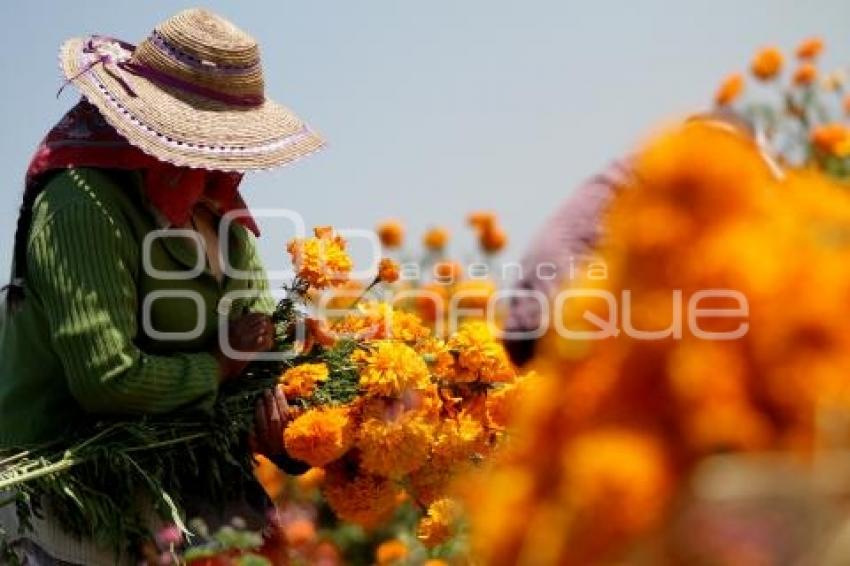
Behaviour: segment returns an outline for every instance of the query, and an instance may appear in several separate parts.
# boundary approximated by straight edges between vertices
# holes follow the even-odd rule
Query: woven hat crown
[[[132,57],[133,61],[178,79],[227,95],[256,97],[261,100],[264,95],[264,83],[258,45],[254,38],[231,22],[218,15],[203,9],[194,8],[182,11],[157,26],[148,38],[138,45]]]

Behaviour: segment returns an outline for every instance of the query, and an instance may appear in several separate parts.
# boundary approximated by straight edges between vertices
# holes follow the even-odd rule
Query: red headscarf
[[[242,173],[213,171],[175,166],[158,160],[133,146],[108,124],[94,106],[83,100],[75,106],[50,130],[33,155],[26,174],[26,191],[38,190],[44,173],[71,167],[92,167],[125,170],[139,170],[144,172],[144,192],[151,204],[174,226],[182,226],[190,219],[194,206],[203,198],[212,202],[220,215],[238,210],[238,221],[258,236],[259,230],[238,190],[242,177]]]

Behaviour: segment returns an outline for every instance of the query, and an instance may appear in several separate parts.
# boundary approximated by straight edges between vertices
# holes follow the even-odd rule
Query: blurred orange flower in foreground
[[[775,77],[781,70],[784,62],[784,58],[780,50],[775,47],[766,47],[759,51],[756,55],[751,64],[751,70],[754,76],[761,80],[769,80]]]
[[[744,89],[744,76],[739,73],[735,73],[728,76],[721,84],[715,95],[715,101],[718,106],[725,106],[731,104],[740,97]]]
[[[604,290],[619,298],[628,290],[630,327],[644,331],[668,329],[675,316],[675,290],[690,298],[705,289],[733,289],[746,299],[747,312],[738,317],[707,315],[697,329],[683,324],[680,338],[646,339],[625,331],[596,340],[551,331],[542,340],[529,368],[540,374],[516,406],[507,444],[495,463],[466,479],[464,486],[474,552],[488,566],[531,564],[542,566],[629,563],[633,552],[662,546],[675,528],[675,513],[692,493],[691,474],[717,453],[769,451],[806,463],[815,449],[833,441],[831,415],[844,419],[850,411],[850,337],[845,324],[850,305],[850,240],[825,235],[850,233],[850,193],[817,171],[786,171],[782,179],[773,174],[750,139],[693,121],[657,137],[637,154],[633,179],[617,196],[608,213],[598,259],[608,264],[609,276],[605,281],[573,280],[571,289]],[[570,331],[600,331],[587,314],[610,323],[612,308],[627,309],[625,301],[569,300],[556,315]],[[715,340],[703,332],[733,332],[746,322],[746,332],[733,339]],[[821,135],[830,147],[850,136],[829,131]],[[703,307],[734,308],[734,303],[719,298],[704,302]]]
[[[391,249],[401,247],[403,243],[405,231],[404,226],[400,221],[393,219],[389,219],[379,224],[376,231],[383,246]]]
[[[824,47],[824,41],[819,37],[811,37],[800,43],[796,51],[797,57],[803,60],[815,59],[822,51]]]

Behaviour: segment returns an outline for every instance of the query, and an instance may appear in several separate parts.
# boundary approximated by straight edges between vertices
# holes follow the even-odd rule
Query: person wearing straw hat
[[[222,17],[205,10],[191,8],[167,19],[137,46],[104,35],[71,39],[62,46],[59,60],[67,83],[76,86],[84,97],[48,133],[29,164],[15,238],[12,281],[7,287],[5,312],[0,319],[0,447],[17,447],[43,442],[77,423],[110,414],[156,414],[190,406],[210,406],[221,382],[237,378],[247,362],[227,356],[216,344],[218,318],[229,292],[252,292],[245,315],[230,320],[231,347],[240,352],[259,352],[271,348],[273,329],[269,315],[275,305],[253,239],[260,233],[238,190],[244,172],[286,165],[321,148],[324,140],[287,108],[266,98],[258,47],[253,38]],[[26,564],[114,564],[113,554],[62,533],[46,518],[17,546]],[[271,456],[283,455],[280,436],[265,431],[280,429],[286,414],[285,400],[270,393],[259,406],[258,448]],[[180,229],[182,237],[156,237],[164,229]],[[0,516],[0,524],[11,534],[8,517]]]

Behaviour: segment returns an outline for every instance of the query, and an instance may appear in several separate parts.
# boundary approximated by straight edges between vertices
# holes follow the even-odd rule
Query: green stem
[[[37,479],[44,476],[64,471],[84,462],[87,458],[68,456],[55,463],[22,473],[0,481],[0,492],[11,487]],[[184,443],[205,437],[208,433],[198,433],[142,446],[131,447],[124,450],[125,453],[129,453],[158,448]],[[78,452],[80,448],[94,441],[97,437],[101,437],[109,431],[108,429],[81,444],[69,450],[68,454]]]
[[[146,450],[165,447],[177,444],[185,443],[194,440],[206,437],[208,433],[197,433],[188,435],[168,440],[158,442],[141,446],[131,447],[124,450],[125,453],[131,453]]]
[[[17,461],[26,457],[32,452],[28,450],[27,451],[23,451],[8,457],[0,461],[0,467],[2,467]]]
[[[116,429],[120,428],[121,424],[114,424],[101,431],[90,438],[79,444],[69,449],[69,452],[79,452],[81,449],[107,435]]]
[[[45,476],[64,471],[73,467],[82,462],[82,460],[71,458],[67,458],[55,463],[35,470],[31,472],[21,474],[5,480],[0,481],[0,492],[14,486]]]
[[[360,295],[357,299],[350,304],[348,308],[351,309],[355,308],[367,295],[381,280],[380,277],[376,277],[372,282]]]

